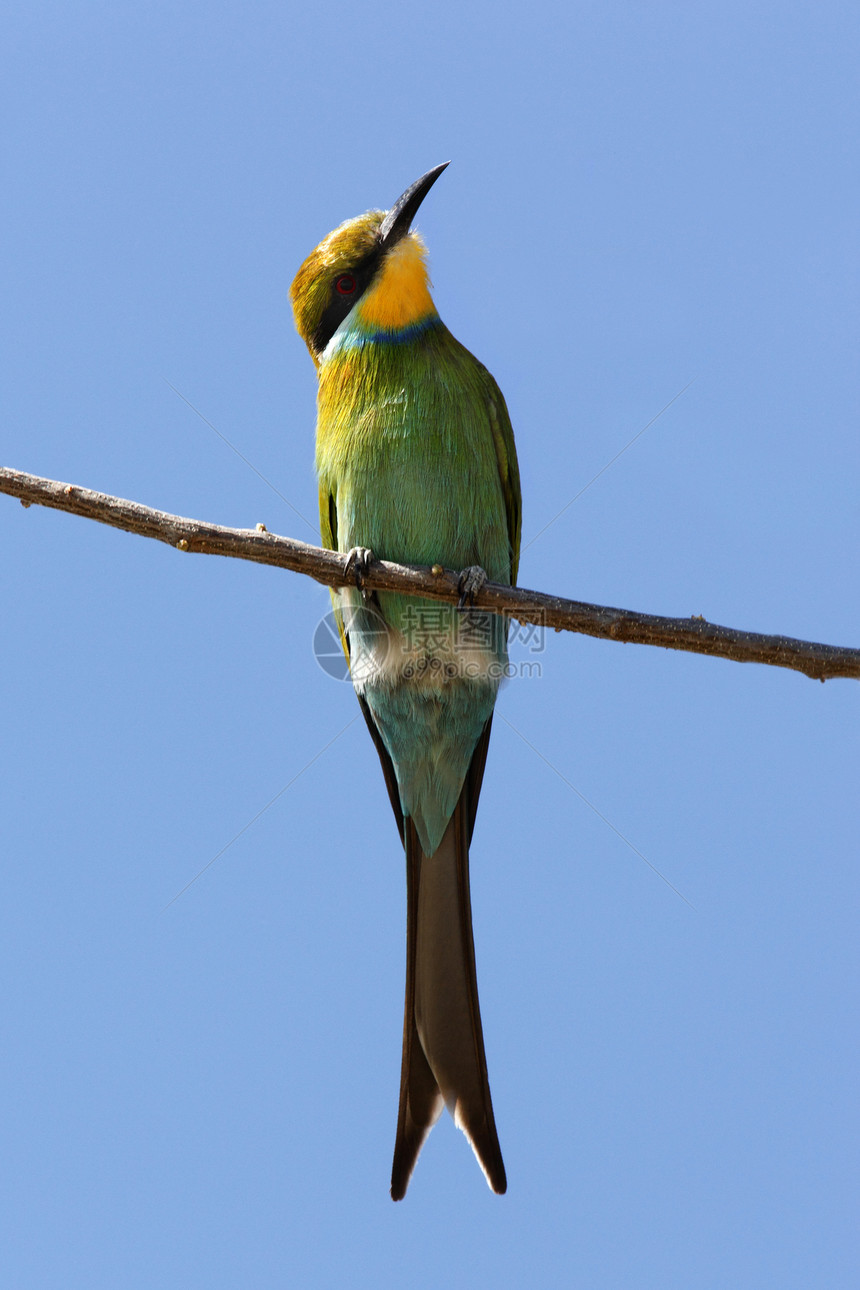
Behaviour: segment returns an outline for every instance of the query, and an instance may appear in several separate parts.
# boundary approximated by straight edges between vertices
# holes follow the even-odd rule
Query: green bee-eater
[[[408,913],[405,1017],[399,1111],[391,1186],[394,1200],[404,1196],[422,1144],[445,1104],[466,1135],[493,1191],[504,1193],[507,1184],[491,1103],[479,1008],[470,905],[468,855],[499,682],[507,666],[506,624],[492,615],[393,593],[362,594],[359,577],[369,557],[464,569],[465,600],[483,576],[507,585],[515,582],[520,538],[520,488],[513,433],[503,397],[491,375],[445,328],[430,297],[424,244],[409,226],[420,204],[445,165],[429,170],[386,212],[372,211],[346,222],[326,237],[301,266],[290,289],[296,324],[319,371],[316,455],[323,545],[352,555],[358,585],[332,594],[356,693],[383,767],[388,791],[406,853]]]

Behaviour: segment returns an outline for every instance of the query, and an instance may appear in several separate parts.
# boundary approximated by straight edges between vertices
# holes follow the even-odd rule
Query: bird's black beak
[[[405,191],[385,216],[379,230],[379,242],[383,249],[389,248],[408,233],[412,221],[421,203],[438,177],[450,163],[446,162],[433,168],[424,174]]]

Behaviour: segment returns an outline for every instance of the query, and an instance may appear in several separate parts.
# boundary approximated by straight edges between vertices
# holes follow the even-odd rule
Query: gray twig
[[[791,669],[821,680],[839,677],[860,679],[860,649],[809,642],[782,636],[741,631],[711,623],[700,617],[670,618],[575,601],[535,591],[487,582],[474,596],[474,608],[492,611],[517,620],[627,643],[645,644],[716,656],[739,662],[753,662]],[[62,510],[164,542],[184,552],[219,555],[249,560],[302,573],[330,587],[353,585],[353,576],[346,573],[346,556],[268,532],[261,526],[255,529],[235,529],[169,514],[127,500],[7,468],[0,468],[0,491],[19,498],[24,506],[36,504]],[[459,600],[459,570],[401,565],[374,559],[362,583],[367,590],[394,591],[455,603]]]

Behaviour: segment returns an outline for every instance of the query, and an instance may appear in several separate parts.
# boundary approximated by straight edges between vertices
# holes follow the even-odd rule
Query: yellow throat
[[[362,298],[358,306],[359,317],[369,327],[376,329],[395,330],[408,327],[436,311],[429,290],[425,245],[416,233],[411,232],[404,237],[386,254],[377,279]]]

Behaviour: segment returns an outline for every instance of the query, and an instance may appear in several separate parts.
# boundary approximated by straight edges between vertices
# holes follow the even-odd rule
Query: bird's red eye
[[[340,295],[350,295],[354,293],[356,289],[356,280],[352,275],[346,274],[340,276],[336,281],[336,289]]]

